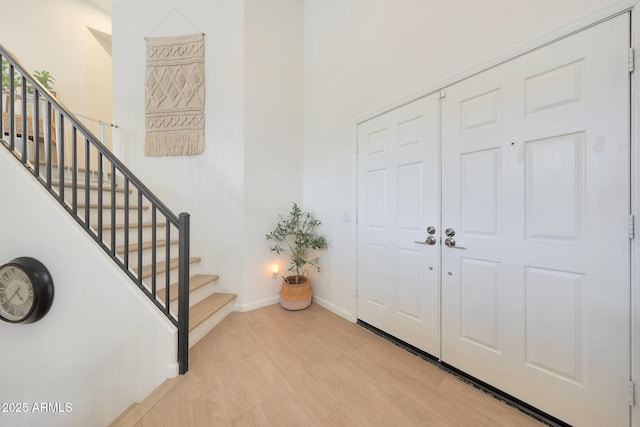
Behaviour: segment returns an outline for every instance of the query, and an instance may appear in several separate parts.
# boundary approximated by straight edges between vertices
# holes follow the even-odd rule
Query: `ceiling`
[[[112,13],[112,0],[84,0],[87,2],[110,14]]]

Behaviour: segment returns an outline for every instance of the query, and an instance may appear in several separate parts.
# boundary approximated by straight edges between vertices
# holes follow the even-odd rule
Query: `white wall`
[[[204,257],[201,271],[221,274],[220,289],[239,292],[238,309],[247,309],[276,300],[278,282],[270,279],[269,267],[274,260],[264,239],[279,211],[284,213],[303,191],[303,207],[319,217],[331,248],[321,256],[322,273],[314,273],[313,280],[317,301],[348,318],[356,318],[356,234],[355,123],[366,115],[607,6],[615,0],[583,0],[520,2],[493,0],[481,2],[402,0],[305,0],[236,1],[228,0],[142,0],[113,3],[114,51],[114,121],[121,125],[116,149],[126,161],[173,210],[192,213],[192,254]],[[206,150],[201,156],[146,159],[143,154],[144,128],[144,37],[152,31],[155,36],[201,31],[206,32]],[[299,126],[303,126],[303,163],[300,169]],[[301,2],[304,11],[302,37],[299,23]],[[182,16],[165,18],[174,7]],[[301,72],[304,77],[302,94],[297,83]],[[302,48],[303,66],[298,60]],[[281,270],[287,267],[280,259]]]
[[[304,206],[322,218],[331,248],[321,259],[323,270],[314,280],[314,289],[318,301],[351,320],[356,317],[356,169],[356,122],[365,116],[410,95],[435,85],[439,82],[614,3],[614,0],[547,0],[531,1],[489,0],[480,2],[405,0],[305,0],[304,93]]]
[[[0,388],[0,402],[27,403],[30,411],[36,403],[71,404],[71,413],[34,413],[20,414],[0,413],[0,426],[72,426],[107,425],[134,401],[140,401],[165,379],[177,373],[176,360],[176,330],[68,214],[5,148],[0,147],[0,199],[11,202],[4,203],[0,212],[0,265],[20,256],[31,256],[41,261],[49,270],[54,282],[54,300],[50,311],[44,318],[33,324],[11,324],[0,321],[2,380]]]
[[[265,235],[275,227],[277,213],[289,213],[292,202],[302,203],[302,148],[303,128],[302,124],[303,90],[303,0],[245,0],[245,121],[244,262],[242,269],[245,276],[238,309],[247,309],[279,301],[277,296],[282,279],[273,279],[270,267],[277,263],[283,274],[288,267],[288,258],[277,255],[269,251]]]
[[[0,8],[3,18],[0,27],[0,43],[18,57],[30,72],[46,69],[55,77],[54,88],[58,95],[58,99],[72,111],[105,121],[111,121],[111,58],[86,27],[92,27],[111,35],[111,16],[104,11],[83,0],[59,0],[53,1],[31,0],[22,0],[18,2],[9,0],[0,0]]]
[[[200,272],[220,275],[219,287],[234,292],[241,276],[243,231],[244,145],[244,26],[243,3],[235,0],[140,0],[135,2],[114,2],[112,11],[113,27],[113,118],[121,126],[114,138],[114,151],[176,214],[185,211],[191,213],[191,255],[203,257]],[[145,103],[145,37],[189,34],[205,32],[205,136],[206,148],[202,155],[181,157],[145,157],[143,152],[145,131],[144,111]]]
[[[267,269],[273,260],[264,237],[274,223],[277,212],[288,209],[292,201],[301,199],[302,177],[302,0],[246,0],[140,0],[135,2],[113,2],[113,115],[120,128],[114,138],[114,148],[128,166],[175,212],[188,211],[191,215],[191,253],[204,259],[197,268],[199,272],[219,274],[218,289],[238,293],[237,309],[247,309],[277,301],[277,284]],[[205,133],[206,149],[201,155],[181,157],[145,157],[143,152],[144,138],[144,99],[145,37],[187,34],[205,32]]]

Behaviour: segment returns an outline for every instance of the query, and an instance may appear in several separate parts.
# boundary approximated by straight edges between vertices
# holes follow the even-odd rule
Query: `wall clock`
[[[42,318],[49,310],[53,301],[54,292],[53,281],[47,268],[38,260],[28,257],[19,257],[0,267],[0,319],[12,323],[32,323]]]

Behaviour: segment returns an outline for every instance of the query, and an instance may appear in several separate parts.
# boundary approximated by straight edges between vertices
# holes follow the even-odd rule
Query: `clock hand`
[[[20,288],[18,288],[20,287],[16,288],[12,295],[9,297],[7,301],[10,302],[13,298],[16,294],[19,299],[21,304],[24,303],[25,299],[22,298],[19,292]]]
[[[18,291],[16,291],[15,295],[17,295],[20,301],[20,303],[24,303],[25,300],[22,297]]]
[[[18,295],[18,289],[20,288],[16,288],[12,295],[9,297],[7,301],[10,302],[17,293]]]

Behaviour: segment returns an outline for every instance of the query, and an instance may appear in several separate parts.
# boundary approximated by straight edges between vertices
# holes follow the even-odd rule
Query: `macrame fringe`
[[[145,144],[144,151],[146,156],[152,156],[156,157],[165,156],[180,156],[201,154],[204,150],[205,146],[204,134],[197,132],[183,132],[176,133],[147,133],[145,140]]]

